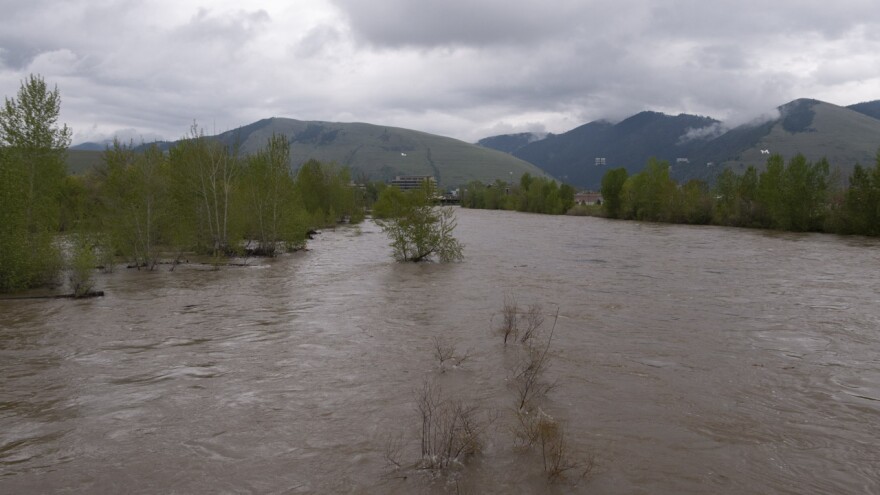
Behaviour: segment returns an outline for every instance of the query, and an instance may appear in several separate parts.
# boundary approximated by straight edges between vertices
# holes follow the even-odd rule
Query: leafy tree
[[[85,234],[79,233],[73,235],[71,245],[68,264],[70,265],[69,278],[70,287],[73,291],[74,297],[85,297],[90,294],[94,285],[92,276],[97,262],[97,258],[94,251],[95,247],[94,242]]]
[[[758,216],[763,227],[786,229],[787,223],[783,183],[785,170],[784,161],[781,155],[775,154],[769,157],[764,172],[760,173],[757,189],[757,198],[760,208]]]
[[[59,198],[60,208],[59,231],[68,232],[95,228],[93,217],[94,199],[94,191],[90,190],[91,185],[86,177],[75,175],[67,175],[62,182]]]
[[[520,186],[521,190],[526,191],[530,188],[533,178],[530,173],[526,172],[520,178]]]
[[[462,194],[462,206],[467,208],[482,209],[486,208],[486,203],[485,199],[486,193],[486,187],[480,180],[473,180],[466,185]]]
[[[793,161],[799,157],[803,163],[802,168],[793,170],[791,162],[787,171],[789,192],[788,200],[790,205],[792,229],[802,231],[817,231],[822,229],[829,195],[830,177],[830,166],[827,159],[823,158],[817,162],[813,163],[807,162],[802,155],[798,155]]]
[[[624,217],[641,220],[656,221],[671,221],[673,216],[674,196],[676,189],[676,184],[669,178],[669,166],[668,162],[651,158],[643,171],[628,178],[622,192]]]
[[[740,208],[741,198],[739,192],[741,177],[737,176],[731,169],[725,168],[719,175],[716,181],[713,193],[716,199],[713,206],[712,219],[714,223],[721,225],[737,225],[740,221]]]
[[[522,176],[518,185],[509,184],[499,179],[487,186],[478,181],[472,181],[465,188],[462,201],[462,206],[470,208],[515,210],[527,212],[551,214],[563,214],[573,207],[575,190],[572,186],[565,184],[559,185],[555,181],[539,177],[532,177],[527,173]]]
[[[60,253],[53,243],[53,237],[59,226],[60,212],[60,193],[65,174],[65,157],[71,134],[67,126],[57,124],[60,107],[60,96],[57,87],[50,91],[42,77],[31,75],[21,85],[16,98],[6,98],[0,113],[0,290],[12,290],[43,284],[55,277],[61,265]]]
[[[880,150],[876,157],[876,165],[872,168],[865,168],[857,163],[849,180],[849,185],[844,196],[842,228],[844,233],[870,235],[875,236],[880,234]]]
[[[60,95],[57,87],[50,92],[45,82],[40,76],[31,75],[21,86],[16,99],[6,98],[0,114],[0,146],[4,147],[9,166],[16,166],[24,169],[26,181],[23,198],[30,230],[48,226],[56,227],[58,218],[58,195],[61,183],[66,173],[65,158],[70,141],[71,131],[66,125],[58,126],[57,120],[60,109]]]
[[[191,243],[197,250],[210,253],[217,256],[235,251],[241,234],[231,207],[236,183],[240,170],[240,161],[237,150],[210,139],[194,124],[186,137],[170,150],[170,166],[171,182],[174,186],[175,214],[182,229],[178,233],[190,232],[189,239],[178,237],[178,241]]]
[[[563,214],[569,210],[574,206],[575,202],[574,198],[575,194],[575,189],[571,186],[567,184],[562,184],[559,188],[559,195],[561,203]]]
[[[258,245],[256,251],[260,254],[274,256],[280,242],[289,248],[301,245],[304,240],[307,228],[300,213],[305,211],[295,192],[295,181],[290,169],[290,147],[287,138],[282,135],[274,135],[268,139],[266,148],[248,158],[242,174],[240,191],[243,203],[242,208],[246,213],[246,233],[248,238],[256,240]]]
[[[334,224],[347,215],[355,221],[363,217],[363,206],[358,208],[355,196],[355,190],[351,185],[351,176],[347,168],[339,168],[333,165],[327,165],[311,158],[301,166],[296,178],[296,193],[301,199],[306,210],[313,218],[314,227],[320,227]]]
[[[827,160],[821,160],[815,164],[809,163],[803,155],[798,154],[790,160],[786,168],[781,155],[773,155],[768,160],[766,170],[760,175],[757,194],[762,213],[763,225],[767,227],[794,231],[819,230],[822,226],[828,191],[829,179],[829,166]]]
[[[604,203],[606,215],[611,218],[617,218],[621,215],[621,211],[623,203],[622,193],[623,187],[628,178],[628,173],[626,169],[622,167],[614,169],[608,171],[603,177],[601,185],[601,192]]]
[[[452,234],[457,224],[452,208],[435,208],[432,204],[430,186],[420,190],[404,192],[395,187],[390,187],[383,190],[374,208],[374,212],[378,209],[384,217],[375,221],[391,239],[391,246],[396,260],[418,262],[435,257],[442,262],[458,261],[462,259],[462,246]]]
[[[693,179],[684,184],[681,189],[674,192],[677,199],[677,221],[682,223],[693,224],[708,224],[712,217],[712,203],[707,184],[699,180]]]
[[[401,213],[407,208],[409,208],[416,198],[415,194],[409,194],[397,187],[390,186],[383,189],[373,206],[373,217],[376,219],[390,219]]]
[[[171,204],[169,197],[169,176],[167,158],[155,144],[145,147],[142,152],[137,152],[132,145],[115,140],[102,155],[103,162],[96,172],[101,189],[101,229],[109,240],[109,248],[133,262],[136,266],[154,269],[159,259],[159,247],[161,242],[169,243],[169,237],[164,230],[171,222],[177,222],[187,217],[170,216]]]
[[[739,205],[741,217],[740,224],[744,226],[755,225],[758,220],[758,214],[759,208],[758,203],[758,190],[759,180],[757,170],[754,166],[749,166],[743,174],[738,186],[738,195],[740,199],[740,205]]]

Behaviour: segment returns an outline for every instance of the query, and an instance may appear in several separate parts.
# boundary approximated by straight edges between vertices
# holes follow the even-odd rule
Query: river
[[[301,253],[214,271],[196,265],[150,273],[119,269],[96,280],[107,296],[88,300],[0,300],[0,493],[603,493],[608,494],[879,493],[880,481],[880,241],[863,238],[655,224],[459,209],[457,235],[465,246],[465,261],[452,264],[402,264],[392,261],[387,239],[373,223],[323,232]],[[594,458],[594,468],[589,478],[548,485],[539,452],[514,448],[511,355],[518,351],[494,333],[505,298],[542,306],[546,330],[558,309],[546,379],[556,385],[541,402],[541,409],[562,422],[574,459]],[[400,439],[404,462],[417,461],[420,420],[414,400],[425,379],[435,383],[445,395],[469,401],[490,417],[482,453],[447,475],[436,477],[412,470],[392,472],[384,459],[388,439]],[[441,373],[431,349],[434,335],[455,343],[468,360]]]

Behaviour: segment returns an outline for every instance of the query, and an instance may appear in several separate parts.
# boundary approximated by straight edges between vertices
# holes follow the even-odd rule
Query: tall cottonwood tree
[[[158,251],[162,226],[169,207],[167,200],[167,159],[164,154],[155,144],[143,147],[143,151],[137,152],[131,144],[124,144],[116,140],[104,151],[102,164],[96,174],[100,183],[103,208],[101,214],[101,229],[108,237],[113,251],[131,260],[139,267],[155,268],[159,255]]]
[[[849,180],[849,187],[844,195],[842,231],[846,233],[853,233],[876,236],[880,234],[880,151],[877,152],[875,166],[866,168],[857,163]]]
[[[362,217],[362,209],[359,209],[355,196],[355,189],[351,185],[351,176],[348,168],[322,163],[311,158],[301,166],[296,177],[296,192],[307,212],[312,216],[313,227],[320,227],[334,224],[343,217],[348,216],[358,222]]]
[[[266,148],[248,157],[242,170],[239,192],[246,225],[245,236],[257,242],[256,253],[274,257],[280,244],[289,249],[302,243],[305,239],[306,221],[303,217],[304,208],[295,191],[295,181],[290,168],[290,144],[284,135],[274,135],[267,140]]]
[[[605,212],[609,218],[618,218],[621,214],[623,202],[622,193],[623,187],[629,176],[628,172],[625,168],[622,167],[610,170],[603,176],[601,183],[601,192],[604,203]]]
[[[187,224],[192,235],[189,239],[184,239],[185,229],[177,231],[181,236],[179,242],[190,241],[195,248],[218,256],[235,250],[238,239],[231,206],[236,182],[241,168],[237,148],[232,149],[220,142],[207,137],[195,123],[186,138],[177,143],[170,153],[171,178],[175,188],[175,214],[179,214],[181,227]]]
[[[0,290],[10,290],[42,284],[55,276],[60,268],[60,254],[53,243],[53,237],[58,228],[60,191],[66,173],[65,156],[71,137],[71,131],[66,125],[57,123],[60,110],[60,95],[57,87],[51,90],[40,75],[30,75],[21,85],[16,98],[6,98],[0,113]]]

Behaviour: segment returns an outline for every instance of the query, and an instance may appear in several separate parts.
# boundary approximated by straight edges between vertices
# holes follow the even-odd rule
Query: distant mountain
[[[104,151],[108,144],[112,143],[112,141],[106,141],[101,143],[95,142],[86,142],[76,145],[70,147],[69,150],[80,151]]]
[[[762,150],[781,154],[787,159],[798,153],[804,154],[808,160],[817,161],[824,157],[846,177],[856,163],[873,164],[880,142],[880,119],[871,116],[871,112],[880,111],[880,101],[842,107],[811,99],[799,99],[778,107],[779,116],[727,129],[720,122],[710,118],[684,114],[671,116],[655,112],[642,112],[615,124],[604,121],[594,121],[559,135],[549,135],[545,139],[530,143],[514,151],[513,155],[535,164],[556,178],[580,187],[597,189],[606,170],[624,166],[631,174],[640,171],[651,157],[669,161],[672,166],[672,176],[680,182],[696,178],[712,182],[719,172],[727,166],[740,173],[750,165],[762,169],[768,159]]]
[[[880,119],[880,100],[873,100],[875,101],[864,102],[848,106],[847,108],[871,117],[878,119]]]
[[[880,142],[880,121],[851,109],[812,99],[798,99],[778,107],[779,117],[769,121],[739,126],[706,143],[703,147],[695,152],[689,164],[674,169],[674,174],[678,179],[699,178],[711,181],[723,167],[729,167],[738,172],[745,170],[750,165],[762,170],[768,157],[762,150],[780,154],[787,160],[798,153],[803,154],[810,162],[827,158],[832,168],[838,168],[846,179],[857,162],[866,165],[873,164]]]
[[[615,124],[605,121],[594,121],[562,134],[549,136],[517,150],[513,155],[537,165],[552,175],[564,181],[583,187],[597,187],[606,170],[623,166],[631,172],[638,172],[651,156],[674,162],[679,158],[687,157],[707,139],[713,137],[719,122],[711,118],[684,114],[671,116],[656,112],[642,112]]]
[[[525,172],[540,176],[546,175],[538,167],[508,154],[450,138],[407,129],[361,123],[343,123],[308,121],[272,117],[211,137],[231,146],[238,146],[242,154],[250,154],[262,149],[273,134],[286,135],[291,147],[291,167],[296,169],[309,159],[313,158],[326,163],[335,163],[350,168],[354,179],[388,180],[397,175],[433,175],[441,187],[454,187],[475,180],[491,182],[497,179],[516,180]],[[159,143],[162,149],[169,149],[174,143]]]
[[[529,144],[543,139],[547,135],[540,135],[535,133],[528,132],[524,133],[509,134],[493,136],[482,139],[477,142],[478,145],[507,153],[512,154],[525,146]]]
[[[310,158],[325,162],[333,162],[350,168],[354,177],[365,177],[371,180],[388,180],[397,175],[433,175],[441,187],[459,186],[474,180],[489,182],[497,179],[516,180],[526,171],[534,175],[544,175],[543,171],[530,163],[501,152],[450,138],[412,130],[364,123],[343,123],[308,121],[280,118],[262,120],[241,128],[214,137],[230,145],[238,143],[243,153],[252,153],[262,148],[273,133],[287,136],[291,146],[291,162],[295,169]]]

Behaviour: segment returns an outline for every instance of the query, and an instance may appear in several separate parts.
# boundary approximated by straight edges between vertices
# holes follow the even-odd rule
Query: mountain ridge
[[[530,143],[516,150],[513,154],[540,167],[555,177],[581,187],[598,188],[604,173],[611,168],[624,167],[631,173],[639,172],[650,157],[668,160],[672,166],[672,176],[681,182],[695,178],[711,182],[725,166],[741,172],[751,165],[761,169],[766,162],[767,155],[761,150],[782,154],[786,159],[800,152],[813,162],[824,157],[846,174],[856,163],[867,164],[872,163],[880,143],[880,119],[871,116],[873,111],[880,113],[880,100],[842,107],[815,99],[801,98],[777,107],[778,115],[731,128],[712,118],[685,114],[673,116],[651,111],[640,112],[615,124],[602,120],[587,123],[561,134],[550,134],[543,140]],[[598,158],[604,158],[604,164],[597,165]]]
[[[452,138],[409,129],[358,122],[349,123],[299,120],[286,118],[271,117],[206,138],[217,140],[231,147],[236,147],[245,155],[254,153],[262,149],[273,134],[286,135],[291,149],[291,169],[296,170],[309,159],[350,167],[353,179],[387,181],[398,175],[433,175],[442,189],[463,185],[473,180],[492,182],[497,179],[516,180],[525,172],[535,176],[546,176],[545,172],[534,165],[508,154]],[[68,162],[73,162],[72,157],[81,158],[94,150],[79,150],[73,147]],[[175,142],[158,142],[161,149],[168,150]]]

